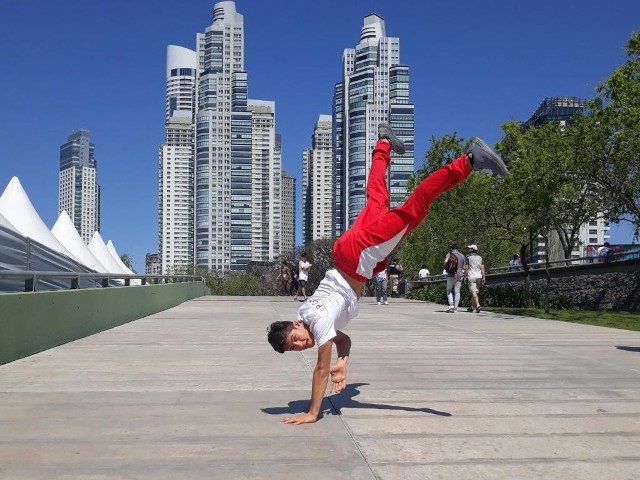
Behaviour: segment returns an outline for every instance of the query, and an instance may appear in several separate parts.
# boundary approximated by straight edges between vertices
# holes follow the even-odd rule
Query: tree
[[[640,32],[634,32],[625,48],[628,56],[626,63],[614,71],[610,77],[597,88],[597,95],[589,104],[589,113],[578,120],[577,128],[581,143],[584,147],[582,163],[577,170],[594,191],[608,199],[606,214],[613,221],[629,221],[634,227],[636,237],[640,234]]]
[[[397,255],[406,272],[417,272],[422,264],[426,264],[430,271],[436,274],[442,271],[444,258],[451,244],[455,243],[462,247],[468,244],[475,243],[479,245],[487,268],[493,265],[506,265],[509,254],[501,243],[491,236],[488,231],[493,192],[499,180],[485,174],[473,174],[464,182],[435,199],[425,220],[398,246]],[[426,152],[423,165],[409,181],[408,190],[413,191],[416,185],[434,171],[458,157],[468,150],[469,142],[455,133],[440,138],[432,137],[430,149]]]
[[[128,254],[124,253],[120,255],[120,259],[125,266],[136,273],[133,267],[133,261],[132,257]]]

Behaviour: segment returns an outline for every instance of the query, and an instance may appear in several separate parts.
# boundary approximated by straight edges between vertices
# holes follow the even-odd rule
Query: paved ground
[[[222,298],[206,297],[131,323],[0,367],[0,478],[5,479],[375,479],[640,479],[640,333],[493,314],[445,314],[440,306],[397,299],[388,306],[375,306],[369,298],[361,302],[361,313],[346,330],[353,337],[348,390],[324,401],[325,416],[314,425],[294,426],[281,424],[281,417],[307,408],[315,350],[278,355],[266,343],[266,324],[276,319],[293,319],[298,304],[286,298]]]

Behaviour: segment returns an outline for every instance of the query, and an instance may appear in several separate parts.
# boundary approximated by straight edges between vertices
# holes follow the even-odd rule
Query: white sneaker
[[[381,302],[379,301],[377,301],[377,305],[381,305]]]
[[[386,299],[384,302],[384,305],[388,305],[389,303]]]
[[[454,311],[454,307],[452,306],[448,306],[446,310],[445,309],[446,313],[452,313]]]

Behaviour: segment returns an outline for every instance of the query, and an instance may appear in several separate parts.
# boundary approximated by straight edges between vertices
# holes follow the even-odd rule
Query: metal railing
[[[59,272],[53,271],[30,271],[0,270],[0,279],[15,280],[24,280],[24,292],[33,292],[37,291],[36,285],[38,281],[57,280],[69,280],[69,289],[80,289],[81,280],[92,282],[93,287],[104,288],[122,286],[131,286],[131,280],[140,280],[141,285],[177,283],[186,282],[204,282],[203,277],[190,275],[143,275],[95,273]]]
[[[606,263],[624,260],[630,260],[640,258],[640,250],[630,251],[610,253],[604,256],[591,256],[571,258],[548,262],[550,268],[601,263]],[[498,273],[519,271],[523,271],[523,266],[506,266],[504,267],[498,267],[490,268],[487,273]],[[541,262],[528,263],[530,269],[544,269],[547,263],[543,261]]]

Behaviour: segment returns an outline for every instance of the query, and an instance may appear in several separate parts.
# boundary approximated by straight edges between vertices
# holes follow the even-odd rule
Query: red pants
[[[379,140],[373,152],[367,187],[367,198],[365,206],[354,223],[335,243],[333,249],[333,258],[336,267],[355,279],[365,281],[386,268],[388,256],[402,239],[410,233],[425,217],[433,200],[439,195],[465,180],[471,172],[467,165],[467,156],[463,155],[447,165],[437,170],[422,181],[402,206],[389,209],[389,197],[386,172],[389,164],[391,147],[388,142]]]

